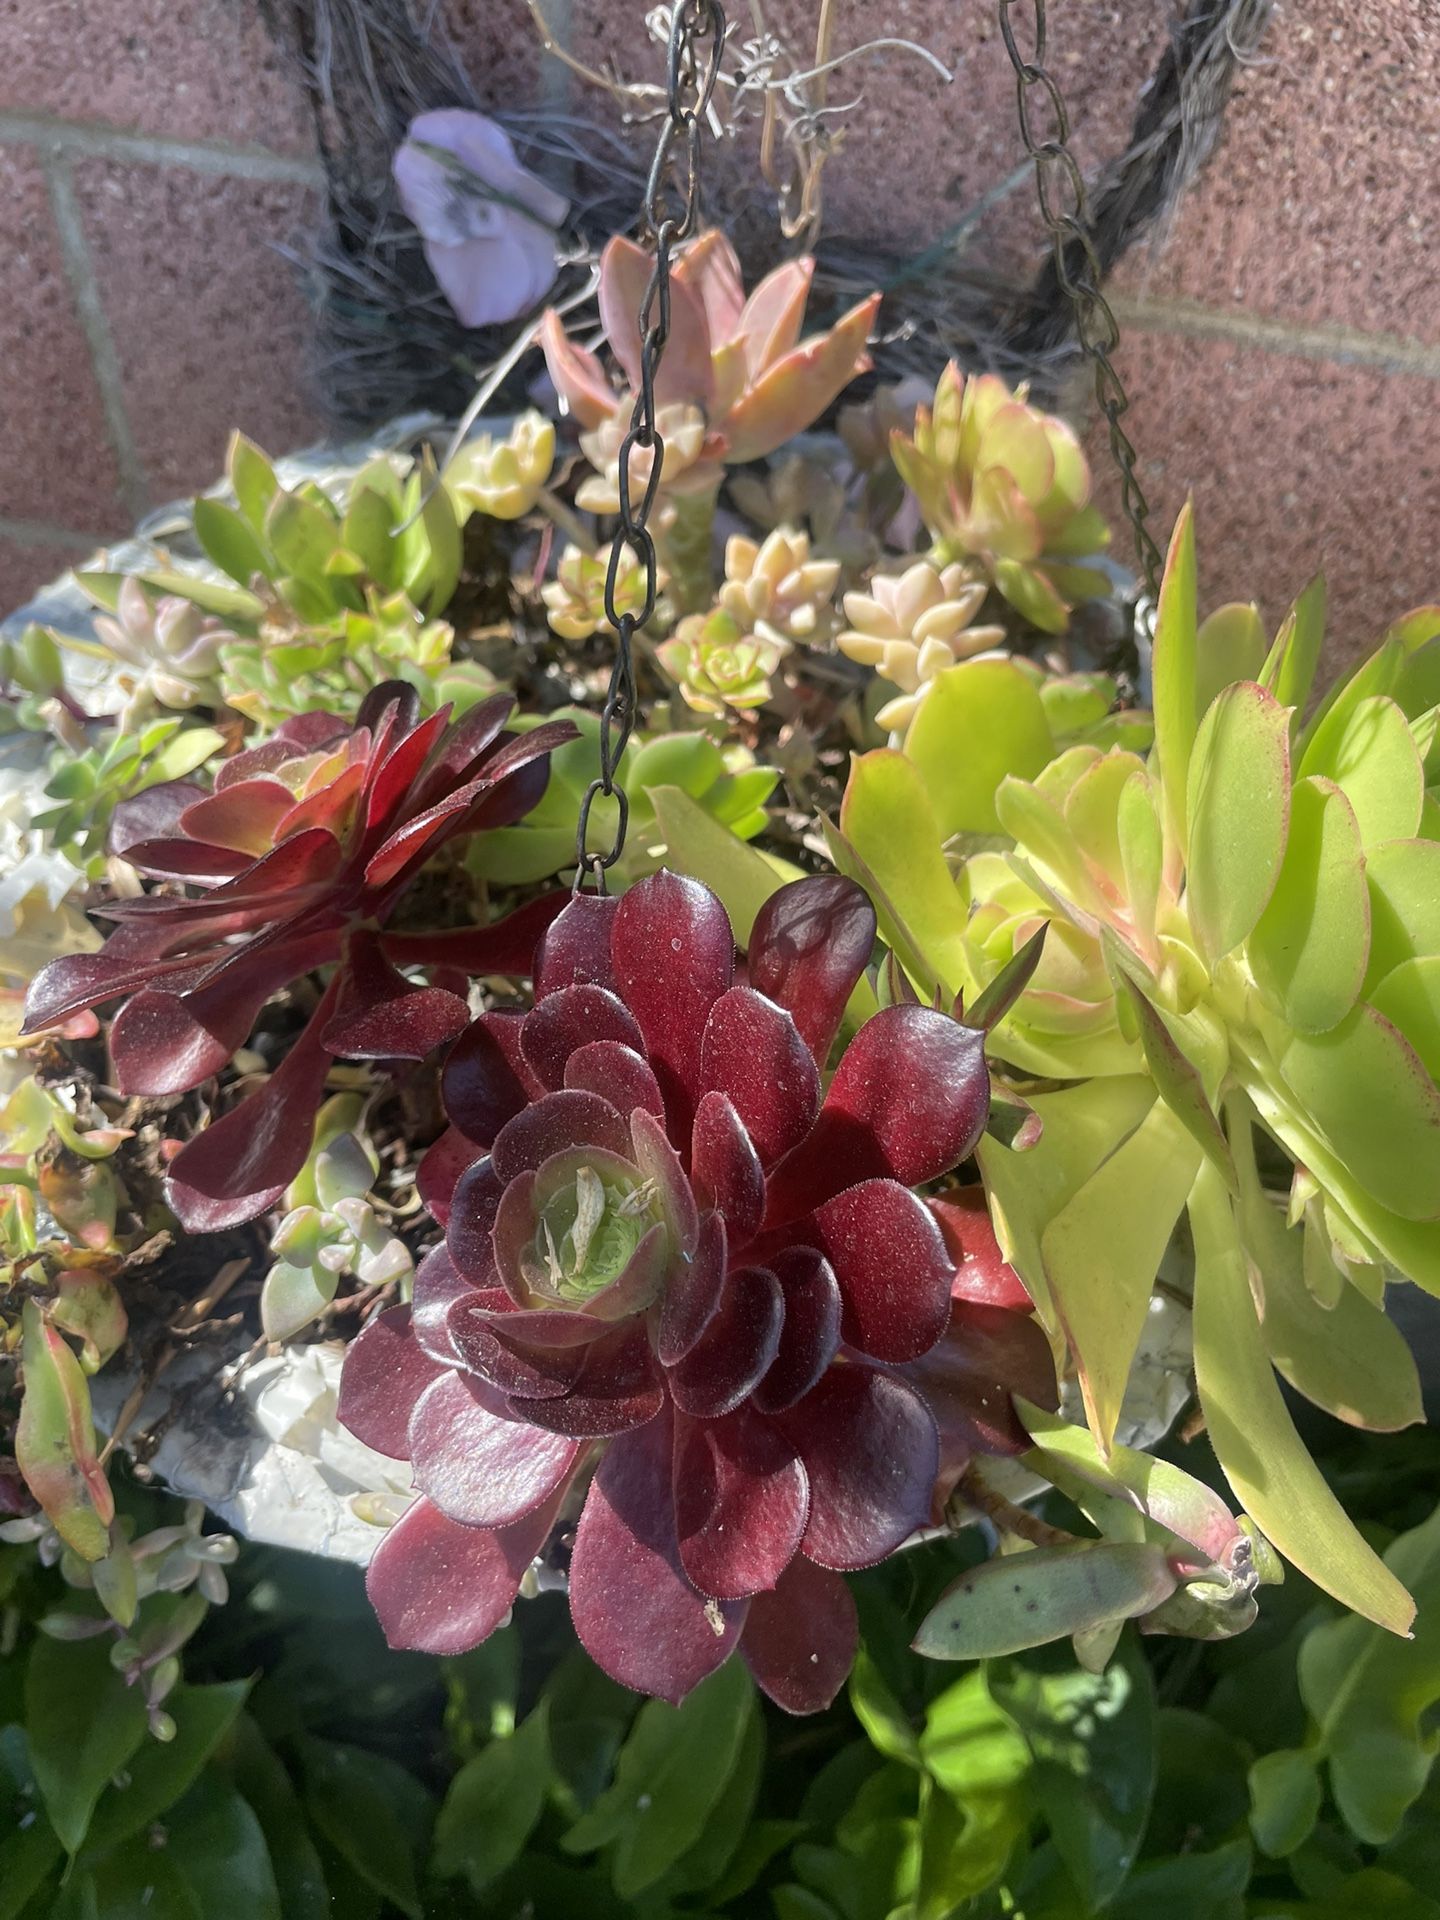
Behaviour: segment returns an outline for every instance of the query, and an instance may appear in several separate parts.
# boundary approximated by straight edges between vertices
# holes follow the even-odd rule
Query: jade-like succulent
[[[867,755],[856,764],[837,837],[883,889],[898,955],[921,979],[970,998],[1046,929],[1040,961],[991,1040],[1019,1085],[1052,1084],[1028,1096],[1042,1132],[1027,1153],[987,1138],[978,1153],[1001,1238],[1049,1327],[1070,1349],[1096,1440],[1108,1445],[1160,1261],[1187,1212],[1194,1260],[1194,1350],[1200,1402],[1214,1449],[1240,1502],[1285,1556],[1352,1608],[1401,1633],[1414,1611],[1401,1585],[1351,1526],[1299,1440],[1274,1375],[1348,1422],[1388,1430],[1422,1417],[1415,1362],[1383,1308],[1385,1284],[1398,1275],[1440,1292],[1440,842],[1430,777],[1440,681],[1440,608],[1414,613],[1303,721],[1322,644],[1323,590],[1307,589],[1269,648],[1253,607],[1226,607],[1199,623],[1189,512],[1178,525],[1162,590],[1154,654],[1154,748],[1147,758],[1123,745],[1075,744],[1050,757],[1016,700],[985,709],[988,738],[1012,763],[981,768],[993,796],[992,843],[948,870],[940,847],[963,815],[974,828],[969,768],[918,723],[906,754]],[[903,815],[908,841],[898,861],[893,823]]]
[[[260,1305],[263,1329],[271,1341],[286,1341],[316,1318],[334,1299],[341,1276],[350,1273],[367,1288],[401,1280],[413,1270],[413,1260],[406,1243],[385,1224],[369,1198],[380,1168],[372,1147],[353,1131],[338,1130],[332,1117],[323,1109],[316,1122],[316,1146],[285,1197],[286,1211],[271,1236],[271,1251],[277,1257],[263,1283]]]
[[[1012,392],[997,375],[963,376],[953,362],[940,377],[932,407],[917,408],[913,435],[892,432],[893,459],[934,540],[937,561],[976,564],[1026,620],[1046,633],[1065,632],[1073,602],[1109,592],[1107,575],[1077,563],[1104,549],[1109,531],[1091,500],[1091,472],[1077,438],[1064,422],[1027,405],[1024,387]]]
[[[922,559],[898,576],[875,575],[862,591],[847,592],[842,603],[851,627],[837,636],[837,646],[852,660],[874,667],[878,675],[900,690],[875,716],[879,725],[899,734],[907,729],[940,671],[960,660],[1005,644],[1004,627],[971,624],[988,594],[987,582],[957,563],[941,569]]]
[[[746,629],[724,606],[705,614],[689,615],[679,622],[672,637],[656,648],[656,656],[665,673],[674,681],[685,703],[695,711],[718,717],[763,705],[771,696],[770,677],[789,648],[787,641],[763,637]]]
[[[158,706],[181,712],[197,705],[219,706],[219,649],[234,637],[221,620],[173,594],[154,599],[133,575],[120,586],[114,616],[99,613],[94,620],[95,645],[60,636],[64,645],[109,657],[121,665],[114,680],[125,701],[117,723],[123,731]]]
[[[34,815],[33,825],[48,835],[51,844],[92,880],[100,878],[105,870],[110,828],[116,810],[149,790],[188,778],[224,746],[224,736],[209,726],[189,726],[176,717],[155,717],[129,730],[114,730],[101,744],[78,751],[62,747],[55,754],[44,797],[56,803]]]
[[[606,624],[605,589],[612,555],[607,547],[591,554],[572,544],[565,547],[556,570],[556,578],[541,587],[541,597],[547,609],[548,626],[563,639],[573,641],[586,640]],[[639,563],[627,547],[622,555],[616,574],[614,599],[617,614],[638,614],[645,598],[645,575]]]
[[[840,577],[839,560],[813,558],[809,534],[780,526],[759,542],[741,534],[730,537],[725,548],[725,575],[717,597],[719,606],[733,617],[743,629],[770,643],[815,642],[827,639],[832,621],[830,604]]]
[[[555,454],[555,427],[546,417],[533,410],[520,415],[503,440],[485,432],[463,446],[446,469],[444,485],[464,517],[475,510],[497,520],[518,520],[534,510],[550,477]]]

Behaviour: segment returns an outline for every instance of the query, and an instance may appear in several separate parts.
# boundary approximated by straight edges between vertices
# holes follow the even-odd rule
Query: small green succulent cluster
[[[1386,1282],[1400,1275],[1440,1292],[1440,811],[1431,792],[1440,683],[1440,609],[1413,614],[1304,721],[1323,632],[1323,589],[1307,589],[1269,646],[1253,608],[1232,605],[1199,622],[1189,513],[1178,524],[1162,591],[1154,655],[1154,741],[1083,739],[1052,753],[1006,662],[976,662],[943,673],[902,754],[881,752],[857,760],[836,839],[873,872],[890,912],[890,937],[921,988],[971,997],[1024,954],[1030,977],[992,1037],[1006,1079],[1035,1115],[1029,1151],[987,1137],[978,1153],[997,1228],[1054,1338],[1070,1352],[1097,1442],[1108,1448],[1161,1259],[1186,1218],[1194,1256],[1194,1347],[1199,1396],[1212,1442],[1241,1504],[1288,1557],[1353,1609],[1402,1632],[1413,1612],[1405,1592],[1349,1523],[1300,1442],[1274,1375],[1350,1423],[1389,1430],[1421,1417],[1416,1365],[1383,1308]],[[970,675],[970,699],[946,706],[944,684]]]
[[[108,833],[116,805],[153,786],[190,777],[212,759],[224,745],[224,736],[209,726],[191,726],[175,716],[156,716],[129,730],[111,730],[93,745],[61,745],[54,754],[45,796],[56,804],[34,815],[33,825],[47,834],[52,844],[91,880],[100,878],[106,866]]]
[[[272,1234],[271,1249],[276,1258],[263,1283],[260,1305],[263,1329],[270,1341],[286,1341],[307,1326],[333,1302],[342,1275],[351,1274],[367,1287],[403,1280],[413,1271],[413,1258],[406,1244],[384,1221],[372,1202],[371,1191],[379,1174],[379,1158],[360,1132],[359,1103],[355,1096],[338,1095],[317,1115],[314,1149],[301,1172],[285,1194],[285,1213]]]

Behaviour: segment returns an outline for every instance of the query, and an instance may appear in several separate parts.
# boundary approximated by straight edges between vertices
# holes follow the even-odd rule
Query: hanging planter
[[[676,1701],[737,1650],[768,1694],[796,1713],[828,1705],[851,1668],[857,1625],[844,1575],[983,1519],[1000,1550],[915,1621],[920,1652],[956,1660],[1069,1638],[1102,1668],[1124,1626],[1217,1639],[1246,1628],[1280,1551],[1348,1606],[1403,1633],[1411,1604],[1318,1477],[1275,1378],[1358,1425],[1397,1427],[1420,1415],[1416,1367],[1382,1305],[1391,1278],[1436,1279],[1430,802],[1438,617],[1422,610],[1302,726],[1320,649],[1322,596],[1308,591],[1271,645],[1249,607],[1200,617],[1188,514],[1160,579],[1092,257],[1066,140],[1023,125],[1125,488],[1144,594],[1128,599],[1074,432],[996,378],[945,367],[920,398],[881,389],[806,439],[866,365],[873,299],[804,337],[811,262],[783,265],[747,294],[728,240],[699,226],[698,158],[726,29],[709,4],[673,10],[667,110],[643,211],[651,248],[612,238],[596,266],[601,342],[552,308],[534,328],[560,407],[487,422],[442,464],[406,450],[281,470],[237,436],[226,479],[172,535],[80,574],[105,672],[67,679],[54,634],[26,625],[7,642],[19,765],[45,787],[24,828],[47,867],[11,906],[42,966],[16,967],[13,1044],[31,1049],[4,1106],[8,1503],[100,1569],[117,1550],[100,1426],[243,1532],[361,1560],[391,1644],[453,1654],[482,1641],[538,1579],[567,1586],[578,1637],[612,1677]],[[1146,1453],[1191,1401],[1235,1496]],[[1039,47],[1023,58],[1001,10],[1022,101],[1056,95]],[[1065,1530],[1024,1502],[1064,1494]]]

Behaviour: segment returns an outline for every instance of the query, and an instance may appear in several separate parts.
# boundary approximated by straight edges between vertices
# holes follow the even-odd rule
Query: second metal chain
[[[1026,151],[1034,161],[1038,204],[1051,240],[1056,276],[1074,311],[1077,338],[1093,365],[1096,399],[1108,425],[1111,448],[1121,478],[1123,507],[1132,531],[1146,598],[1154,607],[1163,560],[1148,525],[1148,504],[1136,472],[1136,451],[1121,422],[1130,400],[1110,357],[1121,340],[1118,324],[1100,289],[1103,274],[1091,239],[1084,181],[1071,149],[1068,114],[1057,84],[1046,68],[1046,0],[1025,0],[1034,19],[1033,49],[1027,58],[1019,46],[1011,16],[1019,0],[998,0],[999,27],[1016,77],[1019,124]],[[1047,100],[1053,125],[1047,136],[1037,132],[1032,116],[1037,95]]]
[[[618,451],[619,524],[612,547],[605,589],[605,614],[616,635],[616,657],[601,718],[600,772],[582,798],[577,829],[577,891],[589,873],[602,893],[606,874],[623,853],[629,814],[628,797],[618,775],[637,714],[632,642],[655,610],[658,566],[654,538],[647,528],[663,474],[664,442],[656,424],[655,379],[670,328],[671,253],[677,244],[693,236],[698,226],[702,129],[718,76],[728,23],[718,0],[674,0],[668,47],[667,108],[648,178],[643,207],[644,222],[655,246],[655,263],[639,308],[640,376],[628,429]],[[587,844],[592,805],[601,795],[614,798],[619,812],[609,852],[591,853]],[[616,587],[627,550],[643,572],[646,592],[639,612],[616,610]],[[651,455],[638,504],[631,498],[630,467],[636,448]],[[672,171],[678,188],[679,213],[668,210]]]

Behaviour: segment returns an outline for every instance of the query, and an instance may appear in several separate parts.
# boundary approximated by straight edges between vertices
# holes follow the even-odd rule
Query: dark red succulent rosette
[[[412,1464],[420,1497],[377,1549],[368,1588],[392,1644],[450,1654],[477,1643],[503,1619],[572,1486],[593,1467],[568,1570],[573,1621],[592,1657],[621,1683],[676,1702],[739,1646],[761,1686],[797,1713],[827,1705],[850,1670],[856,1615],[842,1573],[878,1562],[929,1520],[941,1455],[935,1416],[906,1374],[952,1327],[955,1261],[933,1211],[912,1191],[969,1155],[988,1117],[983,1035],[927,1008],[892,1006],[859,1027],[823,1090],[821,1072],[875,940],[875,916],[862,891],[843,878],[806,878],[779,891],[758,917],[740,981],[729,918],[706,887],[662,870],[617,900],[579,895],[548,929],[536,959],[533,1010],[482,1014],[451,1049],[443,1079],[451,1132],[432,1153],[423,1183],[449,1234],[416,1275],[413,1305],[379,1315],[349,1349],[340,1417],[362,1441]]]
[[[486,928],[432,934],[384,931],[401,896],[440,847],[460,835],[514,823],[533,807],[546,788],[550,750],[577,736],[570,722],[551,722],[517,736],[505,731],[514,703],[507,694],[480,703],[452,726],[448,705],[422,720],[417,694],[402,682],[387,682],[368,694],[354,723],[327,713],[311,712],[285,722],[272,737],[222,763],[211,792],[185,780],[159,784],[116,808],[111,845],[144,875],[196,890],[113,900],[100,911],[117,926],[99,953],[65,956],[50,963],[30,986],[25,1032],[51,1027],[84,1008],[123,998],[109,1034],[116,1081],[126,1095],[166,1095],[193,1089],[220,1070],[249,1037],[265,1000],[316,968],[335,966],[317,1010],[264,1086],[187,1144],[171,1166],[169,1203],[188,1230],[209,1231],[236,1224],[273,1206],[307,1157],[313,1116],[333,1057],[417,1060],[456,1037],[469,1020],[462,976],[477,972],[528,973],[537,940],[564,900],[553,894]],[[399,971],[405,966],[434,968],[449,984],[418,984]]]

